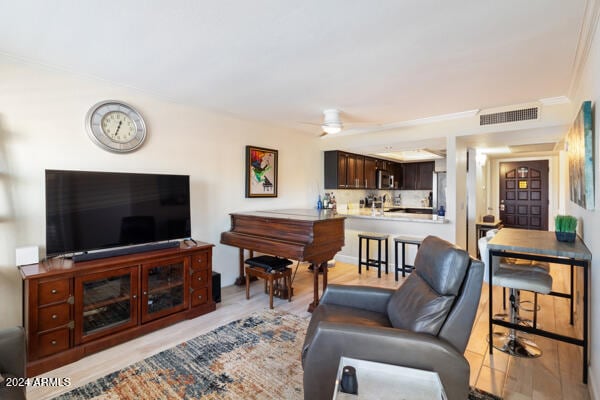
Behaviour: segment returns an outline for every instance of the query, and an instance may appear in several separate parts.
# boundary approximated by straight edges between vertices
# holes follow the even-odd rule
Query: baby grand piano
[[[256,251],[267,254],[289,258],[294,260],[311,262],[314,274],[314,301],[308,306],[311,312],[319,304],[319,269],[323,273],[323,292],[327,285],[327,264],[344,245],[344,221],[345,217],[336,215],[332,210],[290,209],[284,210],[262,211],[231,213],[231,229],[221,234],[221,243],[239,248],[239,276],[235,283],[240,285],[245,282],[244,273],[244,250]]]

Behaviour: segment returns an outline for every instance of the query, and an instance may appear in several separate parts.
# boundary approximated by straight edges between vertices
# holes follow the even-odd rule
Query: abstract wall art
[[[594,138],[592,114],[592,105],[591,101],[584,101],[576,118],[567,135],[567,146],[569,169],[570,199],[571,201],[588,210],[593,210],[595,206],[594,189]]]
[[[277,180],[278,170],[278,150],[262,148],[254,146],[246,146],[246,198],[261,197],[277,197],[278,184]]]

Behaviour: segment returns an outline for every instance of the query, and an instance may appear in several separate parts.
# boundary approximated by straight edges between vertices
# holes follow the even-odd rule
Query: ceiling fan
[[[323,121],[319,124],[311,122],[301,122],[304,124],[315,125],[319,125],[322,131],[319,137],[336,134],[342,131],[346,126],[342,123],[341,116],[342,112],[338,109],[323,109]],[[368,122],[363,123],[361,122],[353,122],[349,122],[350,130],[359,129],[364,129],[375,128],[379,126],[379,124],[375,124]],[[363,126],[363,128],[359,127]]]
[[[341,122],[339,110],[335,109],[327,109],[323,111],[324,117],[321,127],[323,131],[320,137],[330,134],[334,134],[338,133],[342,130],[343,126],[342,122]]]

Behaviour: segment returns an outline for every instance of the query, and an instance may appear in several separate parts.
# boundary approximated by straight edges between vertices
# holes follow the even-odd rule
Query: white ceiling
[[[213,1],[171,0],[104,0],[5,1],[0,10],[0,54],[135,88],[165,99],[302,130],[315,136],[320,128],[299,122],[320,123],[325,108],[340,108],[344,123],[360,122],[387,124],[445,114],[530,102],[545,98],[568,96],[576,68],[576,58],[587,0],[452,0],[381,0],[377,1],[323,0],[223,0]]]

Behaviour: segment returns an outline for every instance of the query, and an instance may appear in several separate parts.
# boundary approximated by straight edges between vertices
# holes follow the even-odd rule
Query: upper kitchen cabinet
[[[394,163],[390,161],[381,159],[376,159],[376,167],[377,169],[391,172],[392,168],[392,166]]]
[[[405,163],[402,165],[403,179],[400,189],[407,190],[432,190],[433,177],[433,173],[435,169],[435,162],[429,162]]]
[[[401,163],[394,163],[393,162],[391,171],[394,177],[394,188],[396,189],[400,189],[402,188],[403,180],[403,164]]]
[[[433,173],[435,169],[435,161],[425,162],[419,163],[418,172],[419,176],[418,177],[417,184],[416,186],[417,190],[432,190],[433,186]]]
[[[377,164],[378,160],[374,158],[368,157],[364,157],[364,169],[365,189],[377,189]]]
[[[347,159],[344,153],[336,151],[326,151],[324,154],[324,183],[325,189],[329,189],[346,188],[347,170]]]
[[[346,182],[347,188],[365,188],[365,180],[364,169],[365,161],[364,156],[349,153],[346,154],[347,160],[347,178]]]
[[[324,177],[325,189],[344,189],[365,188],[367,183],[365,179],[365,156],[339,151],[326,151],[324,154]]]

